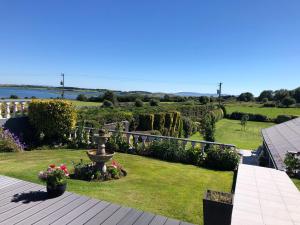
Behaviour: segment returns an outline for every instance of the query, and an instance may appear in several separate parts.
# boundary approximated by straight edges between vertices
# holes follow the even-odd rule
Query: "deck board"
[[[153,214],[107,202],[94,199],[69,192],[65,192],[63,195],[56,198],[48,198],[45,187],[41,185],[32,183],[9,177],[0,175],[0,225],[20,224],[27,225],[31,224],[42,225],[46,224],[61,225],[65,224],[76,225],[80,224],[95,225],[168,225],[190,225],[190,224],[158,215]]]

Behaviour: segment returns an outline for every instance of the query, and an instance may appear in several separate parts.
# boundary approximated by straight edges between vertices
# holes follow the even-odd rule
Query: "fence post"
[[[10,114],[10,102],[6,102],[6,111],[5,118],[9,119],[11,117]]]

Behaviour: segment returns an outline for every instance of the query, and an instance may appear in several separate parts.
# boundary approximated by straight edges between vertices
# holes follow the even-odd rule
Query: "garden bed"
[[[178,163],[171,163],[135,155],[117,153],[114,158],[118,162],[124,165],[129,175],[118,180],[114,180],[103,182],[93,182],[68,179],[68,190],[80,194],[92,197],[151,212],[197,224],[203,224],[203,218],[202,197],[207,189],[211,189],[225,192],[229,192],[231,188],[233,176],[233,172],[215,171]],[[36,175],[48,165],[52,163],[59,165],[64,162],[68,168],[72,169],[72,161],[78,161],[82,158],[87,161],[88,159],[84,150],[42,150],[20,153],[0,153],[0,160],[1,161],[0,168],[1,174],[41,184]]]

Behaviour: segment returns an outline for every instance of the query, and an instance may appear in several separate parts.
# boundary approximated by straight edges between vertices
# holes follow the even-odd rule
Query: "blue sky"
[[[215,93],[218,82],[222,81],[224,93],[237,94],[244,91],[250,91],[257,94],[264,89],[294,88],[300,85],[300,0],[294,0],[205,0],[110,0],[84,1],[68,0],[30,1],[0,0],[0,83],[58,85],[60,72],[66,73],[66,85],[71,86],[125,90],[140,90],[169,92],[186,91],[193,91],[205,93]]]

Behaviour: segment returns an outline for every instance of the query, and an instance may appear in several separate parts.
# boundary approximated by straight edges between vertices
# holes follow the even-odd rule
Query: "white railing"
[[[0,119],[7,119],[16,117],[20,116],[24,116],[26,112],[28,107],[28,102],[29,104],[30,100],[0,100]]]
[[[122,136],[126,139],[127,143],[131,145],[131,146],[135,146],[136,144],[141,143],[145,146],[147,144],[156,140],[156,141],[167,140],[174,140],[180,142],[185,146],[189,145],[194,149],[197,145],[203,152],[207,145],[216,145],[221,146],[235,150],[236,150],[236,146],[232,144],[226,144],[217,142],[213,142],[197,140],[192,140],[184,138],[178,138],[174,137],[157,135],[153,135],[135,132],[121,131]],[[84,127],[84,133],[82,132],[78,133],[78,132],[80,128],[76,128],[73,134],[70,134],[69,140],[70,139],[71,140],[75,138],[79,135],[85,135],[85,137],[87,144],[95,144],[93,139],[92,136],[97,133],[98,133],[98,130],[94,128]],[[120,132],[119,131],[113,130],[109,130],[110,133]]]

